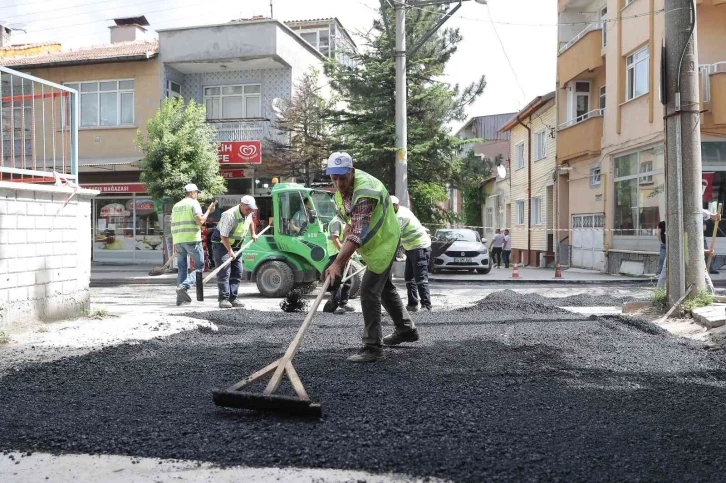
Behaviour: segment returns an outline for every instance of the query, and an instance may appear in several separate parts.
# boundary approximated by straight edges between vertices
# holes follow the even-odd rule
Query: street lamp
[[[406,61],[407,55],[413,55],[461,6],[463,2],[469,0],[393,0],[395,13],[395,48],[394,52],[396,85],[395,90],[396,157],[395,174],[395,194],[399,199],[402,206],[409,207],[409,202],[407,176],[407,101],[406,78]],[[408,52],[406,48],[406,35],[405,18],[407,6],[418,7],[448,5],[453,3],[457,4],[447,12],[432,29],[425,34]],[[385,0],[380,0],[384,23],[390,40],[390,31],[385,11]],[[474,0],[479,4],[486,5],[488,0]]]

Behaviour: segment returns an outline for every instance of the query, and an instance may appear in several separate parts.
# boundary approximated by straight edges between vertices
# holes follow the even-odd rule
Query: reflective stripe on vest
[[[197,223],[193,213],[193,209],[195,204],[195,200],[187,197],[175,204],[172,210],[171,229],[173,244],[186,243],[193,243],[201,241],[201,229]]]
[[[378,274],[382,273],[388,268],[392,261],[400,240],[400,227],[391,203],[389,194],[384,185],[376,178],[360,170],[356,170],[352,197],[351,210],[361,198],[369,198],[376,201],[376,206],[371,217],[367,232],[364,230],[363,236],[359,250],[369,269],[374,273]],[[337,191],[334,198],[339,213],[345,222],[350,224],[350,217],[345,211],[341,194]]]
[[[405,251],[426,247],[431,245],[431,240],[424,227],[411,211],[405,207],[399,206],[397,217],[401,226],[401,243]]]

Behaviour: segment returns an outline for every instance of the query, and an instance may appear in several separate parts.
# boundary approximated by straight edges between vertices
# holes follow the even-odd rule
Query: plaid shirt
[[[346,239],[360,246],[362,245],[362,234],[364,230],[367,232],[373,212],[376,206],[376,201],[369,198],[361,198],[354,207],[351,207],[352,201],[352,189],[351,192],[342,194],[342,199],[344,208],[351,221],[349,230]]]

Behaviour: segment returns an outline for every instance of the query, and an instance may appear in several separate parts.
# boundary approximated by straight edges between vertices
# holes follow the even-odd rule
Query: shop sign
[[[106,217],[126,217],[130,216],[130,212],[126,208],[124,205],[117,203],[111,203],[102,207],[100,211],[100,216],[105,218]]]
[[[233,169],[231,170],[220,170],[220,175],[225,179],[242,179],[247,177],[244,169]]]
[[[143,200],[137,200],[135,201],[131,200],[126,203],[127,210],[132,212],[135,206],[136,215],[139,216],[149,214],[155,212],[156,208],[153,200],[149,199]]]
[[[711,202],[713,197],[713,192],[714,172],[708,172],[706,173],[702,173],[702,201],[707,202]]]
[[[251,141],[223,141],[219,143],[218,152],[218,160],[220,164],[261,164],[261,143],[258,139]]]
[[[81,185],[84,189],[99,190],[102,194],[109,193],[147,193],[144,184],[134,183],[130,183],[128,184],[87,184]]]

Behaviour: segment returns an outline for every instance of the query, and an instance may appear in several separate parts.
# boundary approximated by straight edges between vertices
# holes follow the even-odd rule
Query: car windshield
[[[470,230],[440,230],[436,232],[435,239],[442,241],[460,241],[477,242],[481,242],[480,236],[477,232]]]
[[[324,223],[328,223],[335,215],[336,210],[332,194],[324,191],[313,191],[311,194],[319,219]]]

